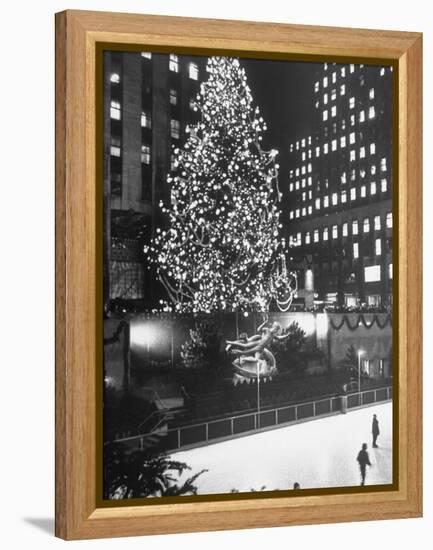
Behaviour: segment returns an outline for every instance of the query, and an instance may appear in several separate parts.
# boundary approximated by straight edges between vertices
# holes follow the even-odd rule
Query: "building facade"
[[[311,135],[304,136],[289,145],[289,176],[286,190],[288,198],[286,226],[293,255],[293,262],[304,270],[304,278],[300,277],[301,286],[304,279],[304,289],[299,290],[306,295],[305,285],[314,293],[315,303],[333,304],[342,307],[389,307],[392,303],[392,112],[392,68],[352,64],[346,65],[325,63],[318,69],[314,89],[314,123]]]
[[[104,54],[104,268],[104,300],[106,307],[110,300],[116,299],[148,301],[154,290],[151,283],[152,277],[146,280],[148,272],[142,247],[153,237],[156,226],[161,222],[159,204],[169,197],[170,189],[165,180],[173,164],[173,149],[184,144],[186,126],[197,121],[197,114],[193,109],[194,100],[199,90],[200,82],[204,77],[207,58],[160,53],[111,51]]]

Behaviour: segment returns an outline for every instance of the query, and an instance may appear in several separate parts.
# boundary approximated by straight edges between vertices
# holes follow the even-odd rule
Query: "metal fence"
[[[165,450],[172,451],[190,447],[198,446],[221,439],[237,438],[239,434],[251,433],[322,416],[345,412],[349,409],[360,407],[374,403],[387,401],[392,398],[392,386],[385,387],[352,393],[345,395],[328,397],[311,401],[288,405],[259,412],[251,412],[169,429],[165,432],[165,436],[161,442]],[[116,440],[140,449],[145,447],[146,438],[150,438],[151,434],[140,435]]]

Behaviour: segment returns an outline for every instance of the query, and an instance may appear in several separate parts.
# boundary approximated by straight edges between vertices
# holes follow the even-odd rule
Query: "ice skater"
[[[364,443],[362,445],[362,449],[358,452],[357,460],[359,464],[361,476],[361,486],[365,485],[366,473],[366,467],[367,465],[371,467],[371,464],[367,450],[367,445],[368,444]]]
[[[373,448],[377,448],[378,447],[377,443],[377,439],[380,433],[379,426],[379,422],[376,414],[373,415],[372,428],[372,444]]]

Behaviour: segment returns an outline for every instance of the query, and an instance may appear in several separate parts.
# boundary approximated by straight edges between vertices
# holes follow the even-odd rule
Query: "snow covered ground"
[[[296,481],[304,488],[355,486],[360,484],[360,474],[356,458],[363,442],[367,443],[372,468],[367,468],[366,485],[392,484],[392,405],[390,402],[311,421],[198,448],[171,454],[173,458],[187,463],[191,469],[186,476],[205,468],[209,471],[197,478],[198,494],[227,493],[234,489],[243,492],[258,490],[265,486],[266,490],[291,489]],[[372,416],[377,413],[380,426],[379,448],[372,449],[371,432]]]

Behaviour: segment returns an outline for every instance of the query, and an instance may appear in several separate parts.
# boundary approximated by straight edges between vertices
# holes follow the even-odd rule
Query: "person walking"
[[[362,448],[359,452],[357,458],[357,460],[359,464],[361,475],[361,486],[365,485],[366,473],[366,465],[371,466],[371,464],[367,450],[367,444],[363,442],[362,447]]]
[[[377,439],[380,433],[379,427],[379,423],[376,414],[373,415],[372,428],[372,437],[373,441],[372,444],[373,448],[377,448],[378,447],[377,443]]]

